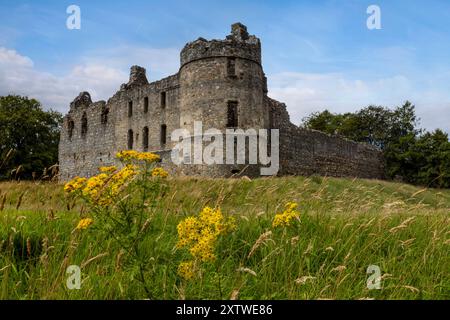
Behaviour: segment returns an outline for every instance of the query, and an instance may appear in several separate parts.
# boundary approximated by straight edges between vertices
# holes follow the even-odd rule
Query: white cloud
[[[178,72],[180,60],[179,59],[180,50],[175,48],[148,48],[123,45],[118,47],[106,49],[99,51],[93,51],[88,53],[82,60],[85,63],[89,63],[100,64],[119,69],[127,69],[132,65],[139,65],[147,69],[147,77],[154,81],[164,77]]]
[[[92,56],[82,58],[80,63],[71,68],[67,73],[60,76],[45,72],[36,69],[32,60],[28,57],[22,55],[14,50],[0,47],[0,95],[13,94],[26,95],[37,99],[42,102],[45,107],[55,109],[64,113],[68,111],[69,103],[82,91],[89,91],[93,100],[105,100],[112,96],[119,88],[121,84],[128,81],[129,71],[130,66],[136,64],[146,67],[150,67],[150,78],[157,80],[159,76],[166,76],[177,71],[178,67],[178,50],[175,56],[175,49],[158,49],[125,47],[108,50],[102,53],[93,53]]]
[[[11,50],[3,47],[0,47],[0,66],[6,66],[9,64],[11,64],[15,66],[20,68],[25,67],[33,67],[33,63],[31,59],[30,58],[19,55],[15,50]]]
[[[440,127],[450,132],[450,98],[445,90],[436,87],[430,88],[422,83],[417,83],[402,75],[368,81],[357,79],[349,79],[345,75],[336,73],[322,74],[315,74],[286,72],[267,76],[269,81],[269,96],[286,103],[293,123],[299,124],[304,117],[316,111],[322,111],[326,108],[335,113],[351,112],[372,104],[390,107],[397,107],[407,100],[412,101],[416,106],[417,113],[421,120],[421,125],[430,130]]]

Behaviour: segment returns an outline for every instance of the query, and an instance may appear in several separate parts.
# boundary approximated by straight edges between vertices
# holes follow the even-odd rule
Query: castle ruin
[[[183,128],[193,132],[194,121],[201,121],[204,128],[216,128],[224,131],[228,128],[279,129],[279,175],[310,175],[343,176],[367,178],[383,178],[383,162],[381,152],[372,146],[347,140],[337,136],[331,136],[317,131],[304,129],[291,123],[285,104],[268,97],[267,81],[262,66],[260,40],[253,35],[249,35],[244,25],[237,23],[232,25],[232,32],[223,40],[207,40],[200,38],[187,44],[181,52],[180,68],[177,74],[149,83],[144,67],[132,66],[128,83],[121,85],[120,89],[107,101],[92,102],[89,92],[82,92],[70,105],[70,110],[64,119],[59,148],[60,177],[63,181],[78,176],[91,176],[97,173],[100,166],[117,165],[116,152],[123,150],[152,151],[161,155],[162,163],[175,175],[197,175],[211,177],[227,177],[238,173],[243,175],[256,176],[260,173],[251,165],[228,165],[185,164],[178,166],[171,163],[170,153],[175,143],[171,141],[170,133],[177,128]]]

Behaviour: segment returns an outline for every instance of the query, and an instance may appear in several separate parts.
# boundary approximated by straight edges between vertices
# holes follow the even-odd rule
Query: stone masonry
[[[285,105],[268,97],[267,82],[262,66],[260,39],[247,33],[247,28],[240,23],[232,24],[232,33],[223,40],[207,40],[200,38],[187,44],[181,52],[179,73],[149,84],[144,67],[132,66],[128,83],[121,85],[120,89],[107,101],[92,102],[89,92],[82,92],[70,105],[70,110],[64,119],[59,148],[60,178],[63,182],[76,176],[91,176],[97,173],[100,166],[118,165],[115,155],[120,150],[152,151],[161,154],[163,164],[174,175],[197,175],[211,177],[227,177],[237,173],[250,176],[259,175],[254,165],[173,165],[169,156],[176,142],[171,141],[171,133],[178,128],[187,129],[192,135],[194,121],[202,121],[204,130],[211,128],[222,130],[232,127],[243,129],[279,129],[280,139],[280,169],[277,175],[310,175],[343,176],[369,178],[383,178],[383,162],[381,152],[372,146],[347,140],[337,136],[330,136],[321,132],[303,129],[291,123]]]

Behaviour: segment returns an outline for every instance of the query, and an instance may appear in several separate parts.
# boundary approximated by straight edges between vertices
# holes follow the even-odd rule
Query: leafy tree
[[[0,178],[6,178],[19,175],[26,178],[30,178],[34,175],[40,175],[44,173],[45,169],[57,163],[60,126],[62,119],[62,115],[58,112],[52,110],[44,111],[41,105],[37,100],[15,95],[0,96]]]
[[[335,134],[338,128],[341,128],[345,119],[345,115],[334,114],[326,110],[322,112],[315,112],[308,117],[303,120],[308,128],[321,131],[330,134]]]
[[[407,182],[435,187],[450,188],[450,143],[448,139],[448,135],[438,128],[432,133],[428,132],[413,140],[407,144],[407,149],[398,154],[401,154],[400,162],[402,170],[402,175]],[[401,151],[393,149],[394,153]]]
[[[337,134],[358,142],[365,142],[377,146],[384,150],[390,142],[397,141],[402,137],[412,134],[416,135],[419,132],[414,128],[417,124],[417,119],[415,113],[415,106],[408,101],[403,105],[393,110],[380,106],[368,106],[355,113],[333,114],[326,110],[322,112],[316,112],[303,120],[303,125],[307,128],[318,130],[331,134]]]

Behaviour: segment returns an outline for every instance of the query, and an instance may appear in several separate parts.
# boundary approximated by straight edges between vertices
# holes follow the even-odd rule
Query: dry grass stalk
[[[418,191],[411,195],[411,198],[413,198],[422,193],[428,190],[429,189],[425,188],[423,189]]]
[[[399,240],[400,242],[401,247],[404,248],[411,244],[412,243],[413,243],[416,238],[411,238],[413,239],[404,240],[406,241]]]
[[[264,233],[260,235],[260,236],[252,247],[247,257],[248,258],[250,258],[260,246],[269,240],[272,233],[271,231],[268,231]]]
[[[6,266],[0,269],[0,272],[2,272],[6,270],[7,269],[12,266],[11,263],[10,265],[6,265]]]
[[[28,237],[26,241],[27,255],[29,258],[31,255],[31,250],[32,250],[30,238]]]
[[[392,278],[394,276],[392,274],[386,273],[381,276],[381,280],[388,279],[388,278]]]
[[[402,222],[401,224],[395,227],[390,229],[389,231],[392,233],[394,233],[399,230],[408,227],[408,224],[416,218],[414,215],[413,217],[411,217]]]
[[[333,272],[338,271],[336,272],[341,272],[347,269],[346,266],[342,265],[341,265],[339,266],[338,266],[332,269],[331,271]]]
[[[49,239],[48,237],[44,237],[42,241],[42,249],[44,253],[48,253],[49,248],[48,243],[49,245]]]
[[[115,269],[116,271],[120,270],[122,262],[122,258],[125,253],[124,249],[120,250],[116,257]]]
[[[230,300],[237,300],[239,295],[239,291],[240,290],[237,289],[233,290],[230,296]]]
[[[248,273],[256,277],[257,276],[256,272],[248,268],[242,267],[240,268],[239,268],[235,271],[241,272]]]
[[[2,201],[1,199],[0,206],[0,211],[3,211],[5,206],[6,200],[6,194],[7,193],[3,194]]]
[[[328,298],[320,298],[326,290],[328,290],[329,287],[330,289],[330,285],[326,285],[320,292],[318,296],[319,296],[318,300],[331,300]]]
[[[338,287],[352,274],[348,273],[338,282],[336,287]]]
[[[109,255],[109,253],[105,252],[106,253],[102,253],[96,256],[91,258],[86,261],[82,262],[81,267],[82,268],[84,268],[92,262],[96,260]]]
[[[16,210],[20,210],[19,209],[22,203],[23,198],[26,192],[27,191],[25,191],[21,193],[18,200],[16,207]]]
[[[0,168],[2,168],[9,159],[14,151],[14,149],[10,149],[6,155],[3,159],[0,165]]]
[[[305,285],[308,280],[312,280],[316,279],[316,277],[310,276],[303,276],[295,280],[295,283],[299,285]]]
[[[412,286],[406,285],[404,285],[400,287],[405,288],[409,290],[414,293],[419,293],[420,291],[420,290]]]
[[[350,250],[344,258],[344,261],[347,261],[351,255],[352,251]]]
[[[149,225],[150,225],[151,219],[152,218],[148,218],[144,223],[140,231],[141,233],[145,232]]]
[[[305,255],[310,253],[311,251],[312,253],[313,247],[312,241],[310,241],[307,248],[303,253],[304,255],[305,253]]]

